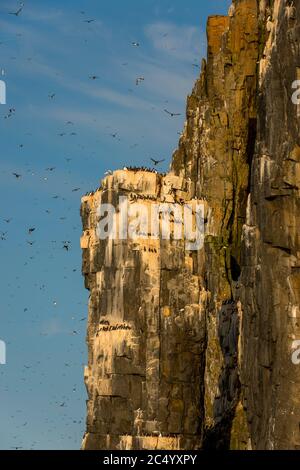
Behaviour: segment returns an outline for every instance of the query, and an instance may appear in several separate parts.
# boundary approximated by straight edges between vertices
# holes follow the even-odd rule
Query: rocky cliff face
[[[82,200],[83,238],[83,271],[90,294],[88,337],[89,363],[85,375],[89,399],[88,404],[87,430],[83,444],[83,449],[195,449],[199,448],[266,449],[294,449],[300,446],[300,413],[299,404],[300,368],[292,362],[293,342],[300,338],[299,312],[300,290],[299,208],[300,171],[299,107],[292,102],[292,83],[300,77],[300,1],[239,0],[233,3],[227,17],[217,16],[208,19],[208,58],[202,64],[202,72],[187,103],[187,120],[168,175],[130,169],[116,172],[104,180],[100,189]],[[111,202],[121,214],[120,195],[132,205],[139,203],[148,211],[157,203],[188,205],[202,204],[205,227],[204,246],[192,251],[184,239],[152,239],[148,233],[135,240],[99,240],[97,233],[99,207]],[[179,223],[175,215],[172,220],[173,230]]]

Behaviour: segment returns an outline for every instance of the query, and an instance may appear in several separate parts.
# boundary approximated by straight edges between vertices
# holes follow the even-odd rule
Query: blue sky
[[[206,21],[208,15],[226,13],[231,1],[167,0],[113,0],[109,1],[77,0],[27,0],[19,17],[8,13],[18,10],[20,2],[2,0],[0,10],[0,69],[7,86],[7,105],[0,105],[0,184],[2,195],[0,203],[0,257],[1,261],[0,338],[7,343],[7,364],[0,367],[0,450],[17,447],[40,449],[78,449],[84,432],[86,391],[83,382],[83,367],[86,362],[85,337],[88,293],[84,288],[81,272],[81,253],[79,243],[82,228],[79,213],[81,195],[97,187],[106,170],[131,165],[150,165],[150,157],[167,159],[161,170],[167,169],[184,123],[185,102],[199,73],[198,65],[206,54]],[[183,115],[172,119],[164,112],[164,108]],[[144,77],[144,81],[136,86],[136,77]],[[63,247],[68,241],[69,251]],[[131,46],[138,41],[139,47]]]

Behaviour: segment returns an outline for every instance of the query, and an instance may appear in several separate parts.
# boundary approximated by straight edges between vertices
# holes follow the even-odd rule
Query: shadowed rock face
[[[82,199],[83,238],[83,271],[90,294],[88,335],[89,363],[85,373],[88,396],[87,430],[83,443],[83,449],[295,449],[300,447],[300,410],[299,405],[300,367],[292,363],[293,342],[299,338],[300,264],[299,234],[300,144],[299,130],[300,108],[292,102],[292,82],[300,77],[300,1],[239,0],[232,5],[228,17],[219,16],[208,19],[208,59],[202,63],[202,73],[187,101],[187,120],[168,175],[132,170],[118,171],[104,180],[100,190]],[[147,237],[136,240],[99,240],[96,233],[98,207],[108,202],[118,207],[120,195],[142,204],[147,211],[156,202],[181,203],[201,202],[205,209],[205,244],[199,251],[189,251],[184,240],[154,240]]]

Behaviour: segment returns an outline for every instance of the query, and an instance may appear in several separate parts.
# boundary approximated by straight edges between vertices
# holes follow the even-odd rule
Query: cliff
[[[82,199],[83,238],[83,272],[90,294],[88,333],[89,363],[85,373],[88,396],[87,430],[83,443],[83,449],[297,449],[300,445],[300,411],[299,404],[300,368],[292,362],[293,344],[300,337],[299,322],[300,281],[299,214],[300,164],[299,107],[292,102],[293,81],[300,78],[300,1],[239,0],[233,3],[227,16],[209,17],[207,29],[208,45],[207,61],[203,60],[201,75],[188,99],[186,123],[168,175],[130,168],[115,172],[104,179],[100,189]],[[142,207],[147,213],[159,204],[170,204],[173,208],[186,207],[196,216],[197,206],[202,207],[203,239],[197,250],[183,236],[163,238],[164,223],[159,219],[159,237],[153,237],[146,228],[143,234],[132,239],[116,237],[100,240],[97,228],[101,219],[98,212],[109,204],[115,207],[115,219],[124,213],[124,200],[132,207]],[[170,217],[172,233],[185,222],[174,214]]]

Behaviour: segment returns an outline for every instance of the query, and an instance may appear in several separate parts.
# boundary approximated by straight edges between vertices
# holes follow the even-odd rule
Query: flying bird
[[[164,109],[164,112],[171,116],[171,117],[180,116],[181,116],[181,113],[175,113],[171,112],[166,109]]]
[[[145,80],[145,78],[143,77],[138,77],[136,80],[136,86],[140,85],[139,84]]]
[[[95,19],[88,19],[90,20],[86,20],[82,21],[85,22],[89,24],[95,21]]]
[[[23,176],[20,174],[16,173],[12,173],[16,178],[17,179],[21,178]]]
[[[151,160],[154,164],[155,166],[159,165],[159,164],[164,162],[166,160],[164,159],[160,160],[156,160],[152,158],[151,159]]]
[[[20,8],[15,12],[9,12],[10,15],[14,15],[14,16],[18,17],[22,11],[24,6],[24,5],[23,1],[20,5]]]
[[[10,108],[8,112],[9,113],[5,115],[4,118],[4,119],[8,119],[9,118],[13,115],[14,115],[15,111],[15,108]]]
[[[132,42],[132,46],[134,47],[138,47],[141,45],[137,42]]]

